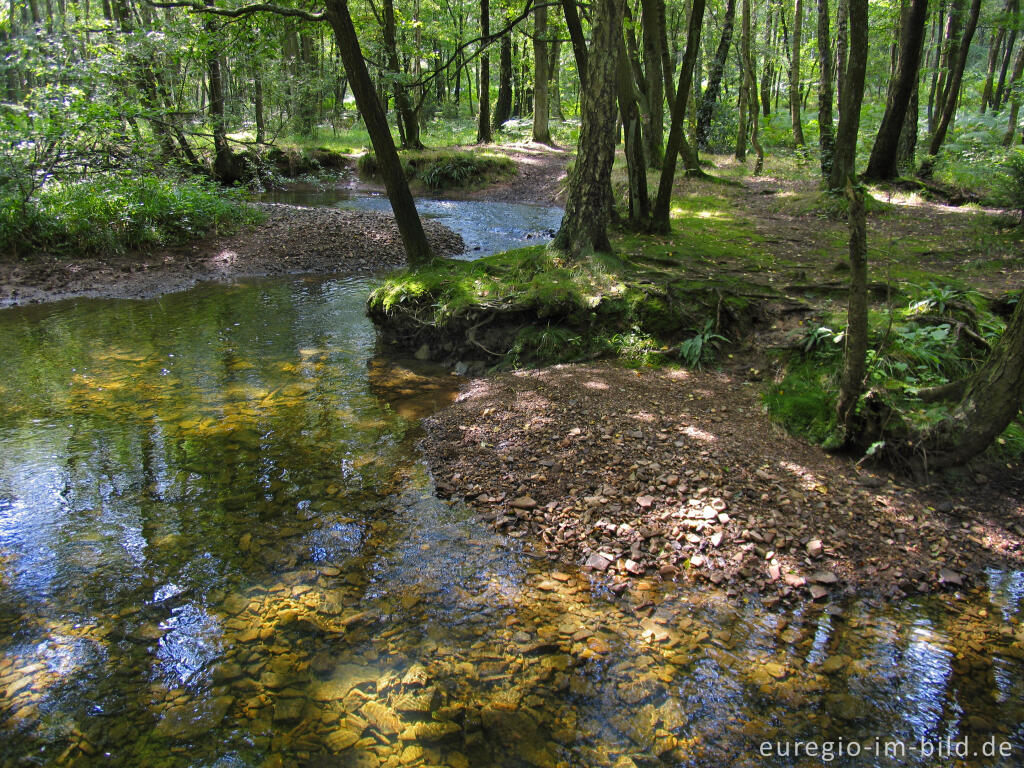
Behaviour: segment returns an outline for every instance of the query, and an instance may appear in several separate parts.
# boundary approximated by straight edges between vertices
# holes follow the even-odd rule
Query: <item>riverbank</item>
[[[262,224],[229,236],[212,238],[184,246],[139,253],[81,258],[42,256],[31,261],[0,260],[0,307],[53,301],[76,297],[107,298],[145,298],[183,290],[202,282],[303,273],[368,275],[405,265],[405,252],[392,214],[260,203],[256,205],[266,215]],[[448,255],[460,253],[464,246],[460,236],[438,223],[423,221],[428,238],[437,253]]]
[[[424,447],[441,495],[465,500],[482,518],[513,536],[534,536],[552,560],[575,563],[609,578],[613,591],[625,590],[631,579],[717,585],[735,594],[763,593],[766,600],[824,600],[868,592],[891,598],[971,586],[986,568],[1024,569],[1024,489],[1018,469],[1006,471],[1003,478],[967,473],[955,483],[921,488],[887,475],[877,475],[789,436],[765,416],[759,394],[760,372],[711,373],[676,370],[634,370],[601,364],[560,366],[469,381],[455,404],[428,420]]]

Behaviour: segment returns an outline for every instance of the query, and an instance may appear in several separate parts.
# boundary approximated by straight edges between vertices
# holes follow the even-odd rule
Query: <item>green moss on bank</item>
[[[440,150],[406,150],[399,153],[406,177],[411,181],[417,181],[430,190],[437,191],[450,188],[474,186],[496,182],[515,174],[516,166],[513,160],[503,155],[493,153]],[[358,171],[365,177],[374,177],[379,170],[375,153],[366,153],[358,159]]]
[[[719,284],[677,278],[656,282],[646,278],[647,270],[625,257],[602,253],[577,263],[544,246],[533,246],[470,262],[438,261],[424,268],[403,271],[390,277],[368,299],[368,312],[387,344],[439,360],[472,359],[513,366],[613,357],[636,363],[654,363],[680,358],[682,343],[700,336],[700,346],[687,346],[689,362],[699,364],[723,337],[735,338],[759,311],[750,298],[722,288]]]

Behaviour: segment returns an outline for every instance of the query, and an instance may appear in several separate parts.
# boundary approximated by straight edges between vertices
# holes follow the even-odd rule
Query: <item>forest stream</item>
[[[0,766],[452,766],[871,766],[1020,765],[1024,760],[1024,573],[990,572],[982,589],[889,603],[861,600],[770,609],[751,599],[639,579],[622,595],[611,594],[602,576],[551,563],[529,538],[497,534],[458,503],[438,499],[417,446],[420,420],[456,397],[460,379],[444,371],[379,357],[364,305],[372,280],[317,276],[211,284],[148,301],[83,300],[0,311]],[[496,203],[436,201],[424,208],[464,236],[471,256],[535,241],[557,224],[557,211]],[[378,206],[378,197],[344,201],[315,193],[281,202]]]

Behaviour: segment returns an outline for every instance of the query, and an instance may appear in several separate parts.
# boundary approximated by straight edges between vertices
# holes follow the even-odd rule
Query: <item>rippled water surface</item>
[[[996,573],[981,593],[876,607],[865,603],[770,610],[742,598],[696,591],[665,597],[643,580],[617,598],[583,573],[540,559],[528,540],[507,539],[468,519],[461,508],[438,500],[416,450],[417,420],[454,396],[453,377],[375,358],[373,330],[363,316],[366,281],[313,278],[209,286],[151,301],[83,301],[0,312],[0,744],[0,765],[151,766],[812,766],[825,762],[792,742],[811,742],[841,765],[1020,765],[1024,760],[1024,629],[1020,624],[1024,578]],[[978,751],[959,763],[938,753],[942,749]],[[983,757],[989,743],[1009,757]]]

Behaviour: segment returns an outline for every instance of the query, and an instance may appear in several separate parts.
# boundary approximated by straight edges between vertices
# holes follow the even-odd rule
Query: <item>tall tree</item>
[[[534,88],[533,141],[545,144],[553,143],[550,136],[548,88],[549,83],[547,42],[548,28],[548,6],[544,3],[539,3],[534,10],[534,31],[533,40],[534,62]]]
[[[666,235],[670,230],[670,213],[671,195],[674,184],[677,155],[683,145],[687,103],[691,88],[691,82],[698,51],[705,10],[705,0],[693,0],[688,26],[686,46],[679,74],[679,80],[672,103],[670,130],[666,146],[666,151],[660,177],[656,201],[652,215],[651,231]]]
[[[722,33],[709,73],[707,84],[703,92],[697,115],[697,144],[699,149],[706,150],[710,136],[710,128],[714,107],[718,100],[723,76],[732,40],[735,16],[736,0],[727,0]]]
[[[480,59],[479,115],[478,120],[477,143],[489,143],[493,140],[491,123],[490,106],[490,66],[489,49],[485,47]],[[489,0],[480,0],[480,20],[482,44],[488,47],[490,34],[489,27]]]
[[[553,242],[554,247],[576,256],[595,251],[609,251],[611,247],[606,232],[612,209],[611,172],[614,159],[616,116],[616,79],[624,9],[623,0],[594,0],[590,49],[588,53],[587,87],[581,95],[581,126],[576,161],[570,173],[566,206],[560,228]]]
[[[801,63],[803,4],[802,0],[795,0],[794,17],[792,35],[792,48],[790,72],[789,93],[790,112],[792,123],[794,143],[799,147],[805,145],[801,117]]]
[[[1018,51],[1013,70],[1010,90],[1012,94],[1010,101],[1010,107],[1008,111],[1008,120],[1007,129],[1002,142],[1007,148],[1013,144],[1018,125],[1018,118],[1021,100],[1020,90],[1024,82],[1024,44]]]
[[[512,89],[513,71],[511,34],[501,37],[499,60],[499,82],[495,105],[492,125],[496,130],[511,118],[513,99]]]
[[[750,0],[743,0],[742,21],[741,55],[746,94],[748,100],[749,118],[751,122],[751,143],[756,153],[757,158],[753,173],[754,177],[760,175],[763,169],[764,159],[764,150],[759,138],[759,115],[760,103],[757,92],[750,38],[751,32],[751,18]]]
[[[650,211],[642,123],[638,90],[624,39],[619,45],[619,61],[617,81],[617,95],[624,139],[625,153],[627,166],[629,223],[637,229],[644,229],[649,221]]]
[[[868,47],[868,27],[867,0],[847,0],[848,15],[849,45],[845,73],[840,70],[843,85],[839,113],[839,121],[834,150],[829,186],[833,190],[841,190],[846,187],[847,179],[853,172],[856,155],[856,145],[867,65]]]
[[[820,165],[823,180],[829,180],[831,173],[831,166],[834,149],[833,103],[834,97],[833,59],[831,43],[829,4],[828,0],[817,0],[817,43],[820,67],[818,107]]]
[[[424,148],[421,139],[418,111],[413,107],[407,90],[402,82],[402,74],[397,45],[396,22],[394,8],[394,0],[383,0],[382,4],[384,21],[383,28],[383,35],[387,58],[387,64],[399,120],[400,133],[405,147],[416,149]]]
[[[971,42],[977,26],[980,10],[981,0],[973,0],[963,38],[957,53],[956,60],[951,66],[948,84],[945,91],[940,119],[931,138],[928,153],[933,156],[937,154],[943,143],[949,126],[956,110],[963,75],[966,65]]]
[[[647,111],[644,133],[647,157],[652,168],[660,168],[663,160],[664,152],[664,110],[665,96],[662,72],[663,67],[661,46],[664,34],[661,28],[662,16],[659,7],[659,0],[641,0],[642,16],[645,84]]]
[[[906,115],[912,99],[912,92],[917,90],[920,59],[928,13],[927,0],[911,0],[902,29],[896,78],[889,92],[886,108],[872,150],[865,175],[867,179],[884,180],[896,178],[899,174],[898,163],[899,138],[905,123]]]

